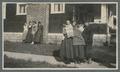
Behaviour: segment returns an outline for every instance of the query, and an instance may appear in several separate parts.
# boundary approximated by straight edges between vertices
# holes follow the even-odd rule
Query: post
[[[41,24],[43,24],[43,43],[47,43],[48,41],[47,42],[48,38],[48,30],[49,26],[48,28],[49,22],[49,4],[28,4],[27,11],[27,24],[30,20],[41,21]]]
[[[107,25],[107,31],[106,36],[106,40],[108,43],[109,46],[110,42],[109,35],[109,31],[108,18],[108,6],[106,4],[102,4],[101,7],[101,21],[102,23],[106,23]]]
[[[73,21],[77,20],[75,18],[75,6],[73,6],[73,16],[72,21]]]

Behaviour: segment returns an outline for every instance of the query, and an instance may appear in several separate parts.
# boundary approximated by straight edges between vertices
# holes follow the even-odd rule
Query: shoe
[[[69,63],[72,64],[76,64],[73,62]]]
[[[64,63],[66,64],[70,64],[70,62],[65,61]]]
[[[78,64],[78,61],[73,62],[76,64]]]
[[[66,64],[70,64],[70,61],[68,60],[64,60],[62,61]]]
[[[30,43],[33,44],[34,44],[34,42]]]
[[[85,59],[84,60],[83,58],[83,63],[85,63],[89,61]]]
[[[79,64],[81,64],[81,61],[76,62]]]
[[[90,64],[92,63],[92,59],[90,59],[92,58],[88,59],[87,63]]]

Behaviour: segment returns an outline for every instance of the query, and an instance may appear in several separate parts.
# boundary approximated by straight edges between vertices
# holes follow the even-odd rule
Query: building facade
[[[25,3],[7,3],[9,4],[4,4],[5,9],[5,13],[3,17],[4,17],[4,32],[18,32],[22,33],[23,29],[23,26],[26,21],[27,23],[31,20],[34,20],[41,21],[44,27],[44,31],[43,33],[44,37],[43,38],[45,43],[50,42],[54,43],[58,42],[58,43],[63,39],[62,30],[63,24],[64,24],[66,20],[71,20],[71,21],[75,20],[79,22],[80,23],[91,22],[93,23],[91,27],[93,28],[96,34],[106,34],[107,32],[107,24],[109,20],[109,17],[114,16],[116,16],[116,4],[73,4],[57,3],[43,4]]]

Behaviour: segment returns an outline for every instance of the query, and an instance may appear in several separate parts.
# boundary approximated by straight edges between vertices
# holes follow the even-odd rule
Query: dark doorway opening
[[[86,4],[80,4],[82,5],[78,4],[80,5],[77,4],[75,6],[74,4],[73,11],[73,17],[75,17],[75,20],[80,23],[84,23],[83,24],[86,22],[93,22],[94,20],[94,5]]]

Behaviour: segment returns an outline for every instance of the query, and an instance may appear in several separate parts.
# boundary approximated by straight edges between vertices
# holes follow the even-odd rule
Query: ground
[[[4,62],[5,67],[22,67],[20,66],[25,67],[40,67],[38,68],[47,67],[45,68],[49,67],[53,67],[52,68],[56,67],[60,67],[61,69],[61,67],[65,68],[70,66],[65,65],[62,63],[64,65],[59,65],[59,63],[60,63],[58,59],[59,53],[60,45],[52,44],[37,44],[33,45],[28,43],[17,42],[13,42],[5,41],[4,44],[4,51],[7,52],[16,53],[17,56],[17,53],[28,54],[33,55],[37,56],[35,55],[41,56],[39,55],[44,56],[54,59],[52,60],[55,60],[56,64],[58,63],[58,65],[55,65],[44,62],[45,61],[39,62],[35,62],[29,61],[31,60],[26,61],[19,59],[14,59],[15,56],[12,57],[11,55],[12,58],[10,58],[6,56],[5,57],[5,64]],[[115,68],[116,60],[116,48],[114,47],[101,46],[97,47],[99,46],[94,46],[92,51],[93,61],[94,61],[93,65],[91,65],[93,64],[89,65],[95,67],[95,64],[99,66],[97,67],[104,67],[111,68]],[[83,64],[83,65],[76,66],[79,67],[89,66],[87,64]],[[5,53],[9,56],[10,54]],[[77,67],[75,66],[73,65],[72,67]],[[20,58],[19,56],[18,58]],[[31,58],[33,58],[32,56]]]
[[[43,61],[44,62],[36,62],[38,61],[34,62],[33,62],[29,60],[28,61],[21,59],[16,59],[10,58],[5,55],[5,63],[4,61],[5,65],[4,67],[7,68],[63,68],[68,66],[60,65],[53,65]]]

